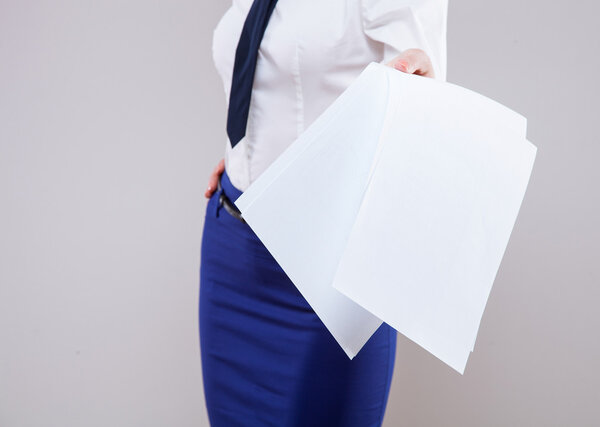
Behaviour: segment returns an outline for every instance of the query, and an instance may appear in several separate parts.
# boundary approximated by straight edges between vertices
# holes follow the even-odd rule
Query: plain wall
[[[207,177],[224,152],[225,104],[222,85],[211,60],[211,32],[230,2],[121,0],[0,0],[0,427],[58,426],[208,426],[202,392],[197,319],[198,273]],[[463,377],[406,338],[400,336],[393,384],[384,425],[389,426],[600,426],[600,341],[599,336],[600,174],[596,165],[600,150],[596,125],[600,117],[598,79],[600,32],[595,25],[600,8],[595,1],[551,2],[538,0],[491,2],[450,0],[448,31],[448,80],[492,97],[528,117],[528,137],[538,148],[538,157],[518,219],[484,314],[476,345]]]

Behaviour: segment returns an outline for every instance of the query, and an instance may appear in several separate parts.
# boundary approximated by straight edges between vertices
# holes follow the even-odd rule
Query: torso
[[[383,45],[366,37],[362,29],[360,2],[356,0],[305,0],[301,1],[279,0],[267,27],[260,46],[245,138],[232,150],[227,139],[225,157],[226,167],[232,182],[237,188],[244,190],[341,94],[371,61],[381,61],[383,54]],[[252,4],[252,0],[235,0],[213,31],[213,57],[217,71],[222,78],[226,99],[228,103],[236,48],[246,16]]]

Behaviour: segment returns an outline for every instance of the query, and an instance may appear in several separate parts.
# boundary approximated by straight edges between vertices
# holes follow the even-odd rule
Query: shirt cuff
[[[383,49],[381,64],[385,64],[405,50],[411,48],[420,49],[427,53],[431,60],[436,80],[446,80],[446,36],[448,0],[361,0],[361,14],[364,33],[373,40],[382,43]]]

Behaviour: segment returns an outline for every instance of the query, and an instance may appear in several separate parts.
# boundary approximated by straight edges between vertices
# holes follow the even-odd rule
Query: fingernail
[[[408,72],[408,63],[405,61],[399,61],[394,65],[396,66],[395,68],[399,70],[404,72]]]
[[[209,190],[210,191],[212,187],[209,185],[207,188],[207,190]]]

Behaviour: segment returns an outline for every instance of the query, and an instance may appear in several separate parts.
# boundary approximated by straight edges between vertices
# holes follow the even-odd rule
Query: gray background
[[[198,271],[205,202],[203,194],[209,173],[224,152],[225,98],[210,55],[212,31],[230,1],[54,0],[0,0],[0,426],[207,426],[202,392],[197,323]],[[539,0],[490,2],[450,0],[448,43],[448,79],[492,97],[529,118],[529,139],[538,146],[538,157],[524,203],[486,309],[475,348],[463,377],[400,335],[394,379],[385,426],[600,426],[599,258],[600,218],[598,119],[600,30],[594,28],[600,9],[595,1],[552,2]]]

